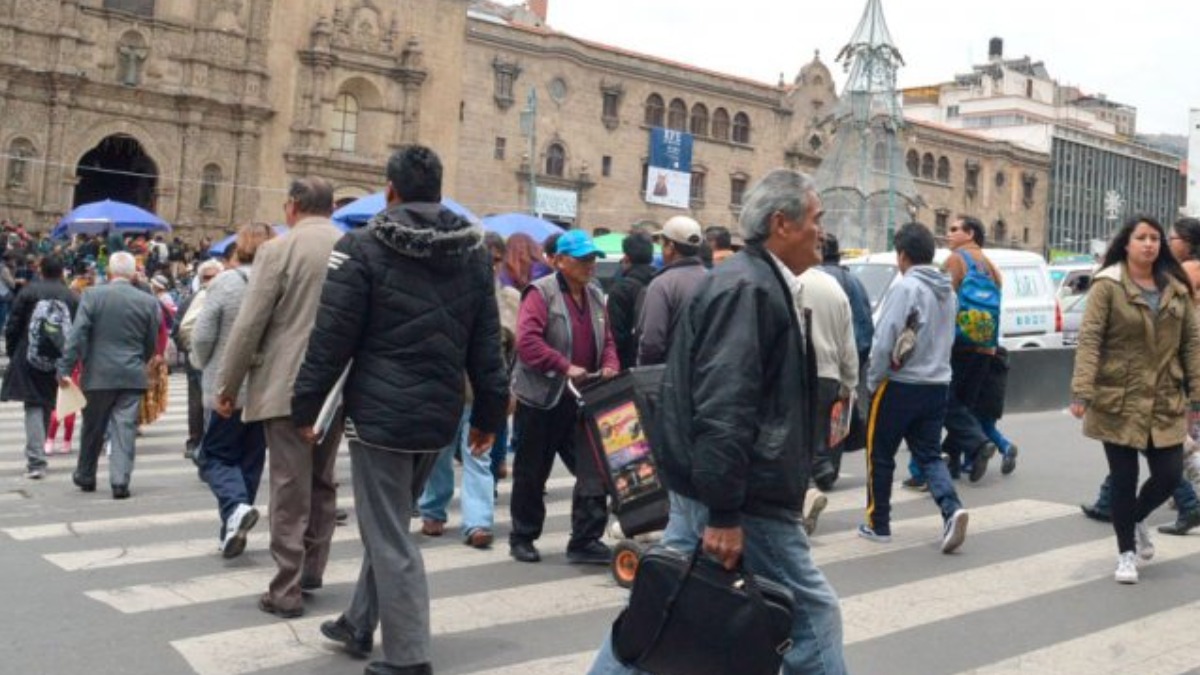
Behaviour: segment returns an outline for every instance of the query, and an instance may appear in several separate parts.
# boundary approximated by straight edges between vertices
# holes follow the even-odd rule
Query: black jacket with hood
[[[350,359],[354,362],[343,393],[348,428],[367,446],[379,449],[419,452],[439,450],[453,440],[464,405],[464,372],[474,391],[471,426],[485,431],[500,428],[508,401],[507,379],[501,353],[500,325],[490,259],[482,244],[483,230],[434,202],[392,205],[367,225],[344,236],[333,249],[314,327],[294,389],[291,417],[298,426],[312,426],[326,397]]]
[[[743,514],[782,520],[798,520],[802,512],[816,435],[816,366],[809,328],[802,339],[792,293],[762,245],[752,243],[717,267],[701,281],[676,328],[661,391],[659,429],[661,441],[656,457],[668,489],[703,503],[710,511],[709,524],[717,528],[739,525]]]

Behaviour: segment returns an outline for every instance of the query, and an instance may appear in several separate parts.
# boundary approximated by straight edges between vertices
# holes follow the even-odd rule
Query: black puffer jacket
[[[464,372],[473,388],[472,427],[487,430],[500,428],[507,405],[507,380],[501,354],[500,324],[490,260],[482,244],[483,230],[436,204],[395,205],[363,228],[344,235],[333,250],[314,328],[293,391],[292,416],[296,426],[309,426],[316,420],[324,399],[351,358],[354,362],[344,391],[345,411],[359,440],[374,448],[408,451],[436,451],[452,442],[464,405]]]
[[[742,514],[788,520],[798,519],[802,511],[816,433],[816,365],[810,337],[802,344],[790,291],[763,247],[751,244],[703,278],[675,331],[661,393],[659,431],[662,441],[656,455],[668,488],[703,503],[710,509],[710,524],[719,527],[738,525]]]

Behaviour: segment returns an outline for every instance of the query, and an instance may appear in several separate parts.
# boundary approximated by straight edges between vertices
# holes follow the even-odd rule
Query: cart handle
[[[569,390],[577,400],[582,401],[583,397],[581,392],[574,380],[567,379],[567,386]],[[600,378],[600,372],[596,372],[592,373],[586,373],[583,377],[579,379],[580,384],[586,383]]]

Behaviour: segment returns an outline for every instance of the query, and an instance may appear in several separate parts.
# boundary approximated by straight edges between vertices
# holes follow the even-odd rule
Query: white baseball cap
[[[663,237],[677,243],[687,246],[700,246],[704,240],[701,225],[695,220],[686,216],[673,216],[666,221],[661,229],[654,235]]]

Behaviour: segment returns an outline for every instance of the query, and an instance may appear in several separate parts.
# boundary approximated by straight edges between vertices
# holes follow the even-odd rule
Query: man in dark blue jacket
[[[355,503],[365,552],[362,571],[349,608],[342,616],[321,626],[322,633],[356,656],[370,653],[374,629],[381,624],[384,660],[368,665],[367,674],[420,675],[431,672],[429,593],[419,549],[409,534],[411,511],[440,449],[448,445],[456,434],[464,408],[464,372],[474,391],[469,438],[470,451],[478,457],[489,449],[506,413],[509,391],[500,349],[500,323],[489,254],[483,245],[483,229],[441,206],[442,165],[434,151],[412,144],[398,149],[387,165],[387,208],[365,227],[345,235],[332,251],[316,321],[295,385],[291,417],[301,433],[311,438],[324,401],[346,367],[350,368],[344,386],[345,426],[351,454]]]
[[[799,275],[820,262],[821,202],[811,177],[782,168],[766,175],[745,197],[740,223],[747,246],[703,279],[677,328],[661,392],[659,468],[671,494],[670,518],[663,540],[664,545],[689,552],[702,542],[704,551],[732,570],[740,561],[746,570],[787,585],[797,604],[792,633],[793,647],[784,655],[784,674],[819,673],[838,675],[845,673],[840,609],[836,593],[814,563],[801,520],[816,432],[816,365],[805,314],[798,311]],[[590,672],[594,675],[637,672],[621,664],[607,640]]]

